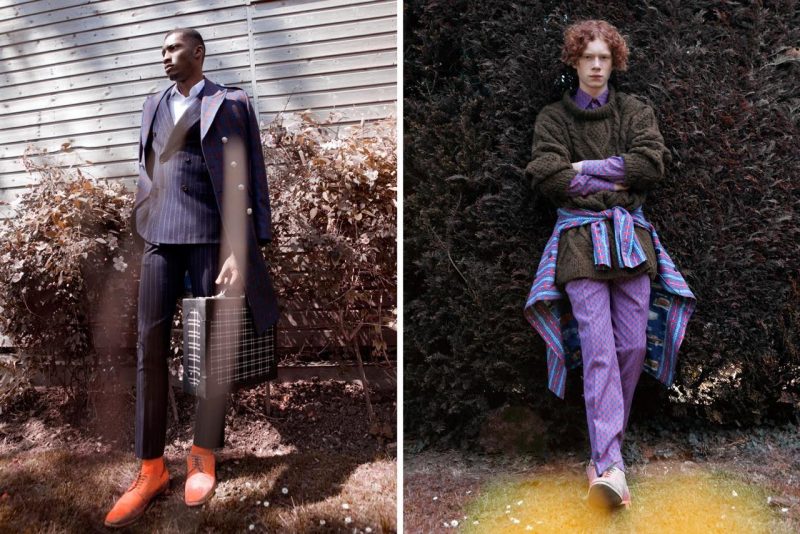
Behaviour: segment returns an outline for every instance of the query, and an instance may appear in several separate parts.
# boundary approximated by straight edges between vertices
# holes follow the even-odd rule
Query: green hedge
[[[668,393],[649,378],[643,378],[633,417],[668,410],[677,417],[702,416],[713,422],[742,424],[793,417],[800,403],[800,179],[800,91],[800,5],[796,2],[598,2],[483,2],[462,0],[408,1],[405,7],[405,65],[404,334],[406,430],[420,442],[470,443],[478,433],[486,411],[506,403],[528,403],[545,417],[579,425],[583,414],[579,373],[570,373],[566,406],[547,391],[543,343],[522,316],[522,307],[555,216],[553,207],[533,193],[523,170],[529,158],[533,126],[538,111],[564,90],[563,67],[558,60],[564,27],[580,19],[603,18],[620,28],[631,46],[630,70],[617,78],[618,89],[635,94],[653,106],[671,156],[664,185],[651,195],[644,209],[699,300],[681,353],[676,387]]]

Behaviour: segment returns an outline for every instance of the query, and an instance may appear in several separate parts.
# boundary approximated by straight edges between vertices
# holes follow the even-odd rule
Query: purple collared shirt
[[[585,196],[600,191],[613,191],[615,183],[623,182],[625,176],[624,159],[619,156],[613,156],[602,160],[584,160],[581,172],[576,175],[571,182],[567,192],[571,196]],[[595,109],[607,104],[609,97],[608,88],[596,98],[579,88],[573,98],[573,100],[577,106],[583,109]]]
[[[608,102],[609,96],[609,90],[607,89],[597,97],[593,97],[578,87],[576,94],[572,97],[575,104],[582,109],[595,109],[604,105]]]

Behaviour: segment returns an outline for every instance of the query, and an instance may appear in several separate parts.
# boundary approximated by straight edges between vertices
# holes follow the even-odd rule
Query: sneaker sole
[[[139,513],[124,522],[118,523],[103,522],[105,526],[111,528],[124,528],[138,521],[149,509],[153,504],[156,499],[168,493],[170,486],[171,479],[157,491]]]
[[[599,481],[590,487],[588,497],[588,501],[591,506],[597,508],[615,508],[624,504],[622,497],[615,490],[605,483]]]

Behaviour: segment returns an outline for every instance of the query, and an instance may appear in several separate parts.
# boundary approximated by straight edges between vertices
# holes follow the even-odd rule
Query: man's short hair
[[[206,49],[205,44],[202,36],[196,29],[192,28],[176,28],[171,30],[165,35],[165,39],[173,34],[178,33],[191,40],[195,46],[202,46],[203,50],[203,54],[201,58],[201,62],[205,57]]]
[[[611,52],[613,69],[619,71],[626,71],[629,51],[625,40],[616,27],[603,20],[587,20],[574,23],[565,30],[561,59],[567,65],[574,66],[590,42],[599,38],[607,43]]]

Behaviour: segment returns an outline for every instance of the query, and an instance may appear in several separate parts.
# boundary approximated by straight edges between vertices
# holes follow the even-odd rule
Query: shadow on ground
[[[226,421],[226,446],[218,455],[218,485],[214,499],[198,509],[188,509],[183,502],[187,452],[192,443],[193,398],[177,395],[178,421],[170,417],[165,457],[171,477],[171,491],[155,503],[131,532],[244,531],[336,532],[355,529],[366,532],[395,532],[396,465],[388,438],[370,432],[360,389],[344,382],[314,381],[273,386],[271,416],[265,416],[266,397],[263,388],[237,393],[230,404]],[[45,531],[103,531],[104,514],[135,477],[139,465],[133,454],[133,396],[129,391],[110,396],[96,403],[92,417],[81,422],[66,423],[56,392],[50,390],[30,396],[0,418],[0,532]],[[394,421],[395,397],[377,393],[372,400],[381,421]]]

